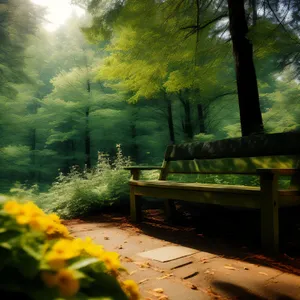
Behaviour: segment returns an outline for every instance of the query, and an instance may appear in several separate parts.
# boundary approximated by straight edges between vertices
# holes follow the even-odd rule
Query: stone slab
[[[199,251],[191,248],[190,248],[179,246],[165,246],[167,247],[163,247],[148,251],[137,254],[142,257],[162,262],[168,262],[174,260],[191,255],[192,255],[198,252]]]

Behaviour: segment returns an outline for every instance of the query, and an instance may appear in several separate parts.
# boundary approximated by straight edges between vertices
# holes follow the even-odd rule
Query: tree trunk
[[[252,25],[256,25],[258,15],[257,17],[257,0],[250,0],[250,6],[252,10]]]
[[[185,140],[192,140],[193,138],[193,128],[191,118],[191,109],[189,99],[184,99],[182,92],[181,92],[177,95],[179,95],[179,98],[184,108],[184,119],[182,125],[185,138]]]
[[[199,125],[199,131],[200,129],[199,133],[201,133],[206,134],[207,132],[205,127],[204,116],[203,108],[202,104],[197,104],[198,115]]]
[[[130,126],[131,128],[132,147],[132,149],[131,151],[133,160],[137,165],[139,162],[139,149],[138,145],[136,141],[137,134],[136,125],[136,121],[134,120],[131,124]]]
[[[85,118],[85,165],[87,169],[90,169],[91,167],[91,142],[90,137],[89,118],[90,110],[89,106],[86,107]],[[89,99],[90,97],[91,91],[91,87],[90,82],[91,81],[87,80],[87,90],[89,94]]]
[[[171,100],[165,95],[165,98],[167,102],[167,113],[168,125],[170,140],[170,144],[175,144],[175,137],[174,126],[173,119],[172,104]]]
[[[90,141],[90,137],[89,120],[89,107],[86,108],[85,118],[86,122],[85,127],[85,164],[87,169],[90,169],[91,167],[91,157],[90,152],[91,148]]]
[[[32,180],[35,180],[36,178],[36,152],[35,154],[36,146],[36,130],[37,129],[33,128],[31,129],[30,130],[30,151],[31,169],[30,176]]]
[[[233,48],[233,52],[235,60],[235,64],[236,74],[238,93],[242,136],[247,136],[253,134],[263,133],[264,129],[260,107],[258,90],[256,74],[253,59],[253,48],[251,43],[247,38],[248,29],[245,12],[244,4],[244,0],[227,0],[228,2],[230,25],[230,31],[232,39]]]
[[[131,105],[130,108],[130,133],[131,137],[130,144],[130,150],[131,156],[133,160],[136,164],[138,164],[140,160],[139,150],[139,146],[137,142],[137,138],[138,134],[137,129],[137,123],[139,115],[139,108],[134,105]]]
[[[30,151],[31,169],[30,174],[31,180],[36,181],[38,175],[36,171],[37,170],[36,165],[36,155],[37,135],[37,131],[35,127],[31,128],[30,127],[29,134]],[[38,102],[34,102],[28,109],[29,109],[29,113],[33,115],[36,115],[40,106]],[[39,96],[37,93],[37,97]]]

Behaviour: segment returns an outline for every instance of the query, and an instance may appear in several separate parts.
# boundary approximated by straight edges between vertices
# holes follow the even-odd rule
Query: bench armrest
[[[300,169],[294,168],[261,168],[256,170],[259,175],[268,174],[272,174],[276,175],[289,176],[295,175],[296,173],[300,172]]]
[[[163,167],[155,166],[130,166],[123,169],[128,170],[132,171],[131,172],[131,179],[135,180],[139,180],[140,176],[141,170],[161,170],[162,168]]]

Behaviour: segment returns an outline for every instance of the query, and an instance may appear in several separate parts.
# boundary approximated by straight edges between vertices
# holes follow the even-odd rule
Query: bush
[[[139,299],[138,286],[130,280],[119,282],[119,274],[122,269],[117,253],[107,252],[99,245],[94,244],[90,238],[84,240],[71,238],[67,229],[55,214],[47,215],[32,202],[21,203],[13,199],[0,202],[0,253],[1,257],[0,266],[0,292],[3,299],[47,300],[60,299],[86,300],[91,299],[107,299],[124,300],[128,299],[135,300]]]
[[[99,153],[97,166],[90,171],[86,171],[81,172],[75,167],[72,168],[69,174],[65,175],[61,172],[47,193],[36,194],[36,188],[29,188],[27,189],[20,185],[11,190],[12,194],[19,197],[26,197],[33,200],[48,213],[54,212],[64,219],[69,219],[88,215],[106,206],[119,203],[123,200],[129,201],[129,172],[124,170],[124,167],[131,164],[130,159],[123,156],[120,145],[117,145],[117,154],[114,160],[110,161],[107,155],[103,153]]]

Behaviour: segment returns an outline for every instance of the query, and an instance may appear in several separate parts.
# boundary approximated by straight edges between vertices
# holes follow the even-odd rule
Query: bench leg
[[[261,231],[261,238],[262,246],[265,251],[270,254],[278,254],[279,250],[279,227],[278,204],[278,176],[273,174],[265,174],[261,176]]]
[[[141,200],[141,196],[139,196],[135,195],[134,191],[134,187],[130,187],[130,207],[131,221],[135,223],[136,223],[140,222],[142,217]]]
[[[176,207],[174,201],[175,200],[170,199],[166,199],[164,200],[165,210],[166,220],[168,223],[172,223],[174,220],[175,215],[176,217]]]

